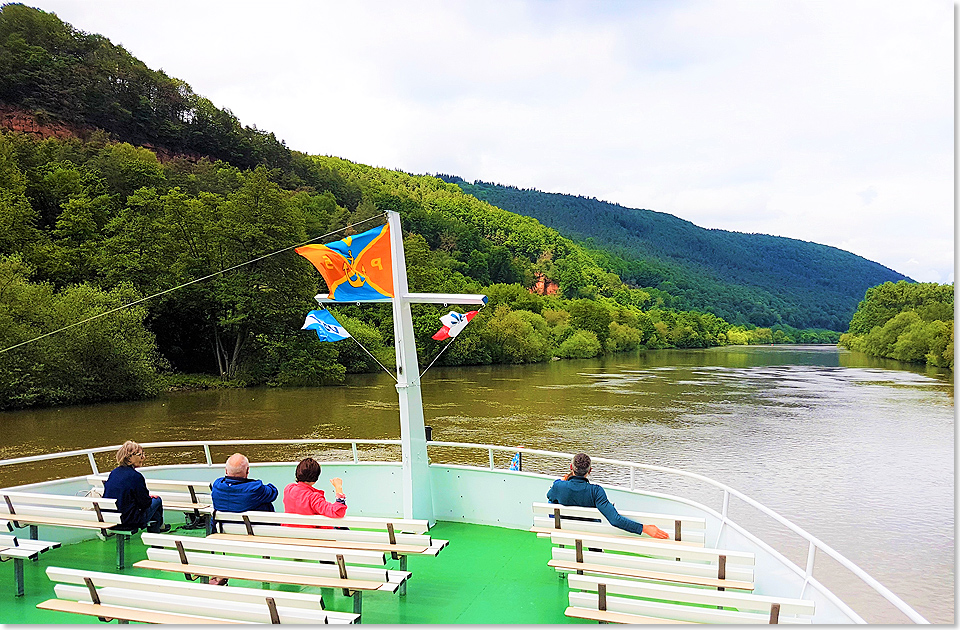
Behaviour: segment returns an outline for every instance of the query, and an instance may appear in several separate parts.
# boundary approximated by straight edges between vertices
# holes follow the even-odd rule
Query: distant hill
[[[608,264],[627,283],[641,287],[654,287],[684,298],[680,307],[709,311],[733,323],[768,326],[780,323],[799,328],[824,328],[843,332],[867,289],[879,284],[910,279],[877,263],[837,248],[788,238],[703,228],[669,214],[643,209],[628,208],[592,198],[551,193],[478,181],[469,183],[456,176],[437,175],[448,182],[457,184],[463,191],[500,208],[536,219],[566,236],[608,253]]]

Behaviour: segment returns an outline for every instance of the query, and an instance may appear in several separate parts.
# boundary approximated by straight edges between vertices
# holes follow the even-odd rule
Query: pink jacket
[[[342,518],[348,509],[344,498],[338,498],[335,503],[326,502],[323,491],[302,482],[298,482],[287,485],[283,494],[284,511],[288,513],[307,515],[321,515],[333,518]]]

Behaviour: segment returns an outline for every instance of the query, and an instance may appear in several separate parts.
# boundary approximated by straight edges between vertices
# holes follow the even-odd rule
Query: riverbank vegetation
[[[208,387],[215,380],[232,385],[302,386],[341,383],[346,374],[380,369],[352,340],[326,345],[299,328],[323,282],[312,265],[288,249],[311,239],[326,242],[376,226],[387,209],[402,214],[409,281],[412,291],[488,294],[491,301],[449,348],[431,339],[446,308],[420,304],[413,309],[421,366],[439,356],[438,365],[534,362],[651,348],[700,348],[724,344],[835,342],[837,333],[821,329],[798,330],[775,320],[771,325],[728,321],[702,309],[692,309],[664,283],[650,288],[622,281],[611,253],[577,243],[533,219],[490,205],[435,177],[414,175],[290,151],[271,134],[246,126],[195,93],[184,83],[153,70],[104,38],[79,32],[50,14],[11,3],[0,8],[0,105],[29,120],[29,129],[0,132],[0,351],[0,384],[0,408],[81,403],[152,396],[163,388]],[[385,366],[394,364],[391,309],[381,306],[333,308],[345,327]]]
[[[931,283],[913,284],[901,281],[896,283],[888,282],[868,290],[852,319],[848,331],[840,336],[840,346],[876,356],[952,369],[954,364],[954,286]]]

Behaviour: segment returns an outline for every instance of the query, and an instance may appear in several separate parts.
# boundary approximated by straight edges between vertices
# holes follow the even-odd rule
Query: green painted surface
[[[563,616],[567,601],[567,584],[546,564],[550,556],[550,541],[525,531],[439,521],[430,533],[433,537],[451,542],[437,557],[410,557],[408,568],[412,573],[406,597],[377,592],[364,594],[362,622],[366,624],[554,624],[579,622]],[[38,562],[25,562],[25,597],[15,598],[13,562],[0,564],[0,624],[100,623],[96,618],[37,610],[36,604],[54,596],[53,585],[43,572],[48,565],[115,572],[115,542],[111,539],[106,542],[95,540],[65,546],[43,554]],[[343,596],[340,590],[304,588],[304,592],[323,592],[326,608],[341,611],[352,611],[352,600]],[[146,558],[145,546],[134,537],[127,552],[128,564]],[[125,574],[183,580],[182,575],[127,568]],[[259,587],[260,583],[231,580],[231,585]],[[293,591],[298,587],[273,587]],[[398,561],[390,561],[391,567],[398,568]],[[197,532],[177,531],[186,534],[201,534]]]

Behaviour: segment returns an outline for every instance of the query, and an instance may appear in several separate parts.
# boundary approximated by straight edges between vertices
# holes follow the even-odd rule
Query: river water
[[[529,365],[431,369],[423,379],[424,414],[436,440],[486,443],[574,452],[685,469],[714,478],[764,503],[848,557],[935,623],[954,622],[954,386],[951,374],[868,357],[826,346],[755,346],[629,353],[601,359]],[[176,393],[152,401],[0,413],[0,458],[107,445],[133,438],[141,442],[197,439],[398,438],[397,394],[388,375],[352,376],[347,386],[315,389],[255,389]],[[870,622],[899,622],[906,619],[863,587],[859,580],[819,553],[816,569],[823,580]],[[734,501],[731,515],[804,567],[806,546],[773,522]],[[719,493],[652,475],[636,479],[638,486],[698,498],[719,510]],[[293,459],[312,452],[294,446],[244,449],[254,459]],[[626,471],[597,464],[593,477],[600,481],[629,483]],[[561,474],[564,462],[528,458],[523,469]],[[42,477],[61,472],[47,464],[20,467],[21,478]],[[156,451],[149,463],[176,463],[181,454]],[[101,468],[110,469],[109,456],[99,459]],[[445,453],[431,451],[431,458],[442,462]],[[213,453],[221,461],[229,453]]]

